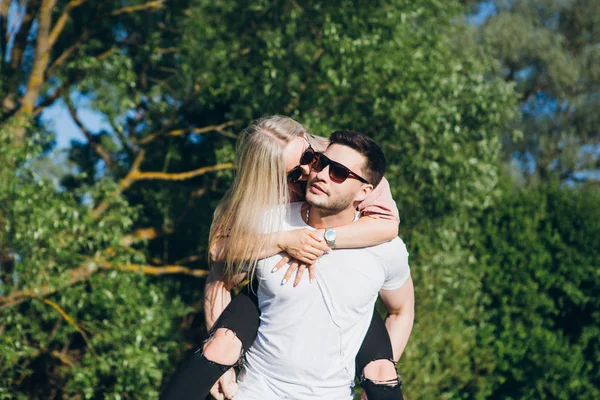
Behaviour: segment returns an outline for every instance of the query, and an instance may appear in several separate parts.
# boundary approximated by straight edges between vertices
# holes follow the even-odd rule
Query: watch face
[[[326,240],[329,241],[335,241],[336,239],[336,232],[333,230],[327,230],[324,235]]]

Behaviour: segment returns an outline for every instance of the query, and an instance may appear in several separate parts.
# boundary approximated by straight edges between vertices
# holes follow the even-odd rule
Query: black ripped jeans
[[[356,358],[356,373],[367,395],[369,400],[394,400],[403,399],[399,381],[394,382],[378,383],[364,378],[363,371],[366,365],[375,360],[384,359],[393,361],[393,354],[390,339],[383,320],[377,311],[374,311],[373,317],[365,338]],[[206,359],[200,349],[184,362],[170,380],[167,386],[161,395],[160,400],[180,400],[205,399],[214,384],[231,366],[219,364]],[[247,286],[236,296],[232,300],[223,312],[211,330],[211,334],[219,328],[226,328],[234,332],[242,344],[243,351],[248,350],[256,338],[260,321],[260,313],[256,294],[257,288],[255,283],[253,290]]]

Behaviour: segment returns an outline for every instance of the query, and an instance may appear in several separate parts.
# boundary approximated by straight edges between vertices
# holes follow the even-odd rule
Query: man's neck
[[[307,214],[309,218],[307,222],[311,227],[318,229],[333,228],[349,224],[354,221],[356,214],[356,210],[354,207],[350,207],[342,211],[333,213],[318,208],[310,205],[308,205]]]

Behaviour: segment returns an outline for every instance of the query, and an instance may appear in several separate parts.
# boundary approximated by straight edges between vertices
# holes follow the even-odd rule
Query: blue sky
[[[83,134],[74,122],[65,104],[62,100],[58,100],[51,106],[46,108],[42,114],[42,119],[46,122],[50,123],[56,134],[56,149],[64,149],[70,146],[70,141],[74,139],[82,141],[87,141]],[[81,102],[77,103],[77,115],[84,125],[93,133],[97,132],[103,129],[110,131],[112,130],[110,126],[102,114],[96,112],[85,106],[81,106]]]

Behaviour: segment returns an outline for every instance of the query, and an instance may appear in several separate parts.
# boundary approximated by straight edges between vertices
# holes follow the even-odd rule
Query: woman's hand
[[[306,269],[309,269],[309,279],[311,284],[315,277],[315,263],[324,253],[331,250],[323,238],[323,230],[314,231],[307,229],[300,229],[281,233],[281,248],[287,253],[273,269],[272,272],[276,272],[285,265],[290,264],[280,284],[285,285],[291,278],[294,272],[296,272],[293,286],[295,287],[299,284]]]
[[[210,390],[210,394],[217,400],[232,399],[238,391],[238,386],[236,382],[236,376],[234,368],[231,368],[223,375],[219,379]]]
[[[311,284],[314,279],[315,275],[315,263],[308,265],[290,257],[289,255],[285,255],[273,269],[272,272],[273,273],[277,272],[280,268],[289,263],[289,267],[281,282],[282,285],[286,284],[290,279],[295,270],[297,271],[293,286],[294,288],[299,284],[304,273],[308,267],[309,273],[309,280]]]
[[[294,259],[305,265],[311,265],[315,263],[317,259],[330,249],[324,240],[321,232],[308,229],[299,229],[280,233],[279,247],[290,256],[290,259]]]

